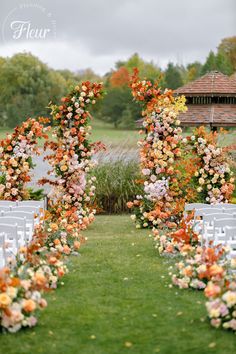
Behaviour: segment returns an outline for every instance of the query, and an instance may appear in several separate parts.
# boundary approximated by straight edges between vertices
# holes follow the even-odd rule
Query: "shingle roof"
[[[213,126],[236,126],[236,104],[197,104],[199,105],[193,104],[195,105],[188,105],[188,111],[179,115],[180,120],[182,125],[190,125],[194,126],[199,125],[210,124]]]
[[[236,81],[228,76],[216,71],[212,71],[199,78],[194,81],[187,84],[175,90],[175,94],[184,94],[185,96],[208,95],[221,95],[221,94],[225,95],[236,96]]]

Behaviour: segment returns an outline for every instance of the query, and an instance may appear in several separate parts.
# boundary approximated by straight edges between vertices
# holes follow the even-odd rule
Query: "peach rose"
[[[207,286],[204,291],[205,295],[207,296],[205,297],[214,297],[220,294],[221,290],[220,286],[216,285],[213,283],[209,282]]]
[[[79,249],[81,244],[80,243],[79,241],[74,241],[74,247],[77,251]]]
[[[9,295],[5,293],[1,293],[0,296],[0,308],[5,308],[9,306],[10,305],[12,301]]]
[[[27,312],[32,312],[36,309],[36,305],[35,301],[32,300],[32,299],[28,299],[23,301],[23,306],[22,306],[24,311]]]

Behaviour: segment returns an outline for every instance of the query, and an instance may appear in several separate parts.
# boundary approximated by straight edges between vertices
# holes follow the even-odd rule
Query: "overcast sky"
[[[163,68],[169,60],[182,64],[197,60],[204,61],[210,49],[215,50],[222,38],[236,35],[236,0],[116,0],[37,0],[33,1],[25,0],[0,0],[0,21],[1,25],[0,56],[10,56],[16,52],[29,51],[34,54],[54,68],[77,70],[90,67],[97,73],[104,74],[113,67],[115,62],[120,59],[126,59],[136,51],[145,59],[151,60]],[[41,33],[42,39],[35,38],[36,33]]]

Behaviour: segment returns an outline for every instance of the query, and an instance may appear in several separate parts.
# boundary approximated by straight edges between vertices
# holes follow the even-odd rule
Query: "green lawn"
[[[107,123],[94,119],[91,121],[92,129],[92,141],[102,141],[108,147],[114,147],[137,148],[137,142],[140,137],[137,130],[123,130],[115,129],[112,124]],[[6,133],[12,132],[12,129],[0,129],[0,140],[5,138]],[[43,142],[39,140],[39,145],[42,146]]]
[[[54,293],[47,295],[49,306],[41,315],[39,325],[35,328],[22,331],[16,334],[0,335],[0,353],[13,354],[30,354],[34,353],[57,354],[121,354],[125,353],[136,354],[146,354],[159,353],[172,354],[197,353],[201,354],[210,353],[228,354],[236,351],[236,338],[233,333],[212,329],[205,318],[204,297],[201,292],[169,288],[168,263],[165,258],[159,258],[154,249],[147,230],[136,231],[128,216],[98,216],[95,222],[85,234],[89,239],[86,245],[81,248],[81,257],[71,257],[69,266],[70,272],[64,279],[64,285]]]
[[[137,130],[125,130],[115,129],[113,125],[96,119],[92,119],[91,123],[92,127],[92,141],[101,141],[106,144],[108,148],[115,147],[126,148],[137,148],[137,141],[141,138]],[[220,145],[224,146],[235,143],[236,137],[236,129],[231,129],[228,134],[220,136]],[[7,132],[11,132],[11,129],[0,129],[0,140],[4,138]],[[191,135],[191,129],[188,129],[183,135]],[[39,143],[41,147],[44,142],[41,141]]]

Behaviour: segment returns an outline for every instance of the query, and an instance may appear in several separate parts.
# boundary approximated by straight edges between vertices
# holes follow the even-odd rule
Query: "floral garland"
[[[196,171],[194,180],[199,194],[199,199],[210,204],[225,203],[229,202],[235,187],[234,186],[234,178],[232,177],[233,173],[230,169],[228,161],[224,153],[223,149],[217,146],[217,139],[218,135],[217,132],[212,132],[208,133],[204,127],[197,128],[193,135],[187,139],[191,144],[195,153],[200,158],[200,167],[199,171]]]
[[[34,119],[30,118],[24,122],[23,122],[21,126],[15,128],[13,134],[7,134],[7,136],[0,144],[0,167],[2,173],[0,177],[0,199],[16,201],[15,200],[29,199],[29,194],[25,184],[31,180],[29,173],[34,166],[32,160],[33,154],[39,154],[39,150],[37,146],[37,142],[38,138],[47,138],[46,133],[48,129],[43,125],[50,121],[46,118]]]
[[[88,139],[90,134],[91,126],[89,126],[89,121],[90,115],[87,109],[90,105],[94,105],[98,99],[102,97],[102,84],[92,83],[86,81],[80,86],[76,86],[67,96],[62,98],[62,104],[58,106],[51,105],[53,123],[56,127],[54,134],[57,142],[45,142],[45,149],[49,148],[53,151],[51,155],[47,155],[45,159],[47,159],[53,168],[52,174],[56,176],[56,180],[52,181],[45,178],[40,181],[41,184],[50,183],[53,187],[52,192],[48,195],[51,198],[50,203],[53,213],[55,221],[59,222],[64,228],[67,223],[67,229],[78,231],[78,229],[85,229],[89,223],[93,220],[95,211],[90,209],[91,201],[94,196],[95,187],[93,184],[95,177],[86,180],[86,175],[95,164],[91,159],[92,155],[101,147],[101,144],[91,144]]]
[[[38,227],[36,227],[31,243],[25,247],[20,248],[15,259],[8,260],[9,267],[0,270],[0,325],[2,329],[14,333],[23,327],[33,327],[37,322],[38,310],[47,306],[46,300],[42,296],[43,292],[56,288],[60,279],[68,270],[65,264],[66,256],[76,253],[84,239],[79,233],[93,220],[94,212],[90,210],[89,203],[94,194],[93,178],[86,182],[86,175],[92,166],[91,157],[95,150],[103,146],[96,144],[90,144],[88,140],[89,132],[91,128],[88,124],[89,113],[85,108],[90,104],[94,104],[102,95],[102,84],[84,82],[81,87],[77,86],[67,97],[63,98],[60,107],[52,106],[53,123],[57,125],[56,134],[57,142],[45,142],[45,149],[49,146],[54,152],[46,157],[52,165],[54,174],[57,178],[56,182],[44,178],[41,183],[50,183],[54,188],[51,194],[50,207],[50,212],[46,212]],[[20,162],[29,162],[33,152],[37,152],[34,140],[28,141],[29,138],[41,136],[44,128],[36,130],[37,124],[31,120],[23,123],[24,129],[20,129],[19,140],[27,140],[27,150],[19,151]],[[23,182],[29,180],[28,173],[28,164],[24,169],[19,169],[22,173],[19,179],[17,197],[23,198]],[[7,149],[7,145],[18,146],[9,139],[2,146]],[[14,149],[12,159],[19,152]],[[16,171],[14,170],[9,173],[14,178]],[[12,200],[18,199],[13,195]],[[7,195],[7,199],[11,198]]]
[[[136,200],[127,204],[129,208],[134,208],[134,214],[132,217],[136,222],[136,227],[144,227],[157,226],[162,227],[167,224],[174,223],[178,220],[179,214],[183,208],[184,200],[181,196],[182,192],[178,185],[178,173],[175,169],[175,163],[180,159],[181,153],[180,146],[182,138],[181,134],[182,130],[179,126],[180,122],[177,117],[178,113],[186,110],[184,97],[174,98],[171,90],[166,90],[162,94],[157,85],[145,80],[141,81],[138,76],[138,71],[135,69],[134,74],[131,78],[131,87],[134,100],[143,102],[144,108],[142,114],[144,118],[143,125],[146,131],[145,138],[139,142],[140,149],[141,169],[143,177],[144,195],[137,196]]]

